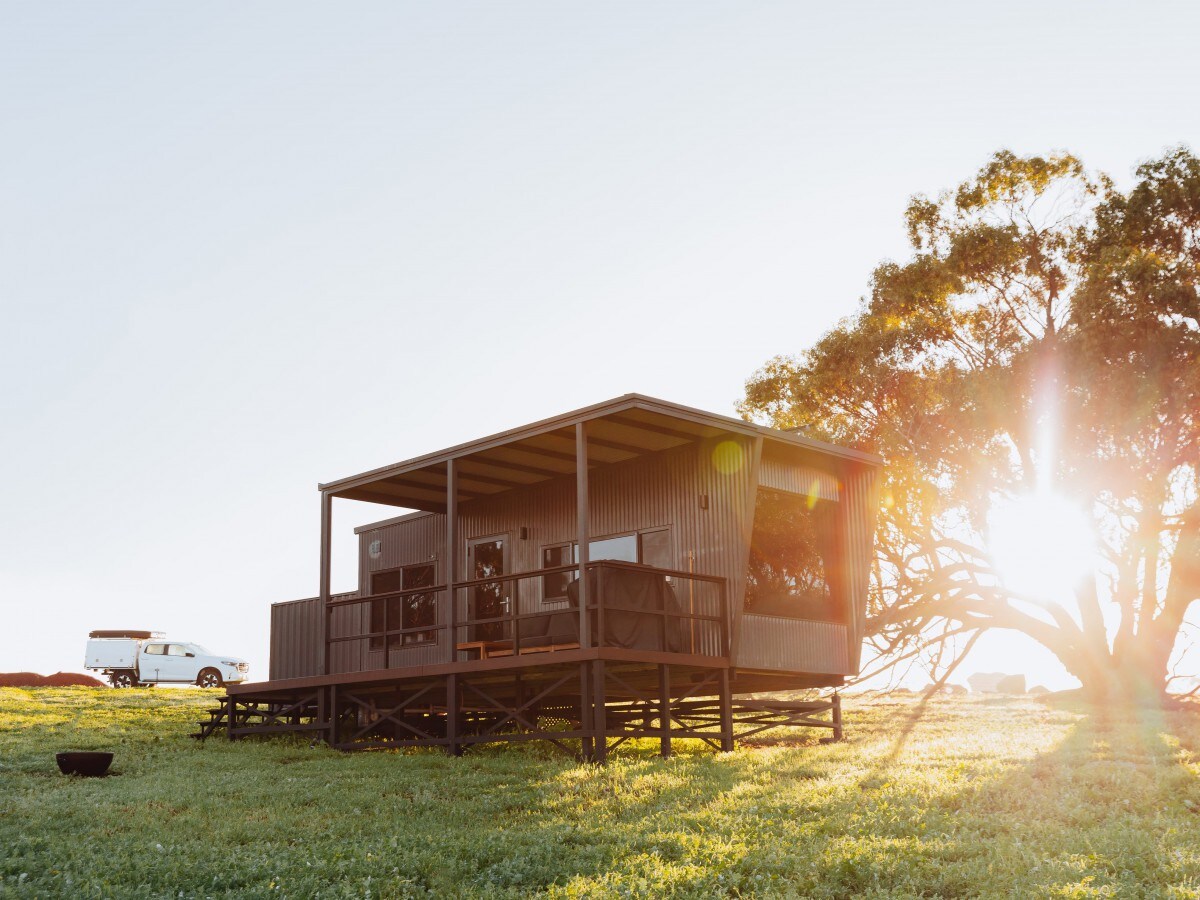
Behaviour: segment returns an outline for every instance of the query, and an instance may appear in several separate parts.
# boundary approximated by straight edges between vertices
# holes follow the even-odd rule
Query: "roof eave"
[[[632,393],[410,459],[330,482],[318,484],[318,491],[333,493],[353,489],[387,477],[394,476],[557,430],[565,426],[632,409],[639,409],[689,421],[698,424],[753,436],[759,436],[849,462],[877,466],[882,465],[882,459],[878,456],[750,422],[689,407],[640,394]]]

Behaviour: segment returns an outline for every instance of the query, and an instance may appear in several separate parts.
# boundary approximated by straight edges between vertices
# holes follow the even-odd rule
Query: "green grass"
[[[344,755],[296,741],[194,742],[185,736],[213,696],[203,690],[0,689],[0,897],[439,896],[813,896],[1200,897],[1200,715],[1179,712],[1146,714],[1055,708],[1028,700],[936,700],[922,707],[915,698],[847,701],[848,742],[823,746],[812,736],[771,732],[769,739],[725,756],[687,746],[676,759],[658,760],[649,745],[618,751],[607,769],[585,766],[535,747],[479,749],[458,760],[425,751]],[[116,778],[63,778],[52,756],[59,749],[112,749]]]

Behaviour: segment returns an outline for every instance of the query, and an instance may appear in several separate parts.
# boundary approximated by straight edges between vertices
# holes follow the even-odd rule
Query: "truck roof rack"
[[[120,638],[146,640],[165,637],[164,632],[140,630],[94,630],[89,633],[89,638],[97,639],[100,638]]]

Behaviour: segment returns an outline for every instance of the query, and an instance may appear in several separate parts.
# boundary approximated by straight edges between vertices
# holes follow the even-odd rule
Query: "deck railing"
[[[580,572],[580,565],[566,565],[419,588],[331,600],[326,609],[326,672],[355,671],[548,652],[579,647],[621,647],[727,658],[730,644],[730,621],[725,578],[715,576],[606,560],[587,564],[588,594],[587,614],[583,615],[574,599],[576,582],[566,600],[543,600],[544,579]],[[399,602],[416,597],[431,598],[435,621],[406,625],[395,619]],[[491,589],[490,599],[501,610],[490,615],[471,615],[476,590]]]

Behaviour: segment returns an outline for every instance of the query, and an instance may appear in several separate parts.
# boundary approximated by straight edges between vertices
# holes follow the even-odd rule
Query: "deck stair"
[[[190,734],[194,739],[203,740],[222,730],[230,740],[249,734],[278,734],[288,732],[324,732],[330,725],[322,713],[317,695],[309,693],[282,701],[265,701],[227,696],[221,699],[220,705],[207,709],[208,721],[198,722],[199,731]]]
[[[209,717],[207,721],[198,722],[199,731],[189,734],[193,738],[202,741],[211,736],[217,729],[227,725],[228,706],[223,704],[220,706],[209,708],[206,712]]]

